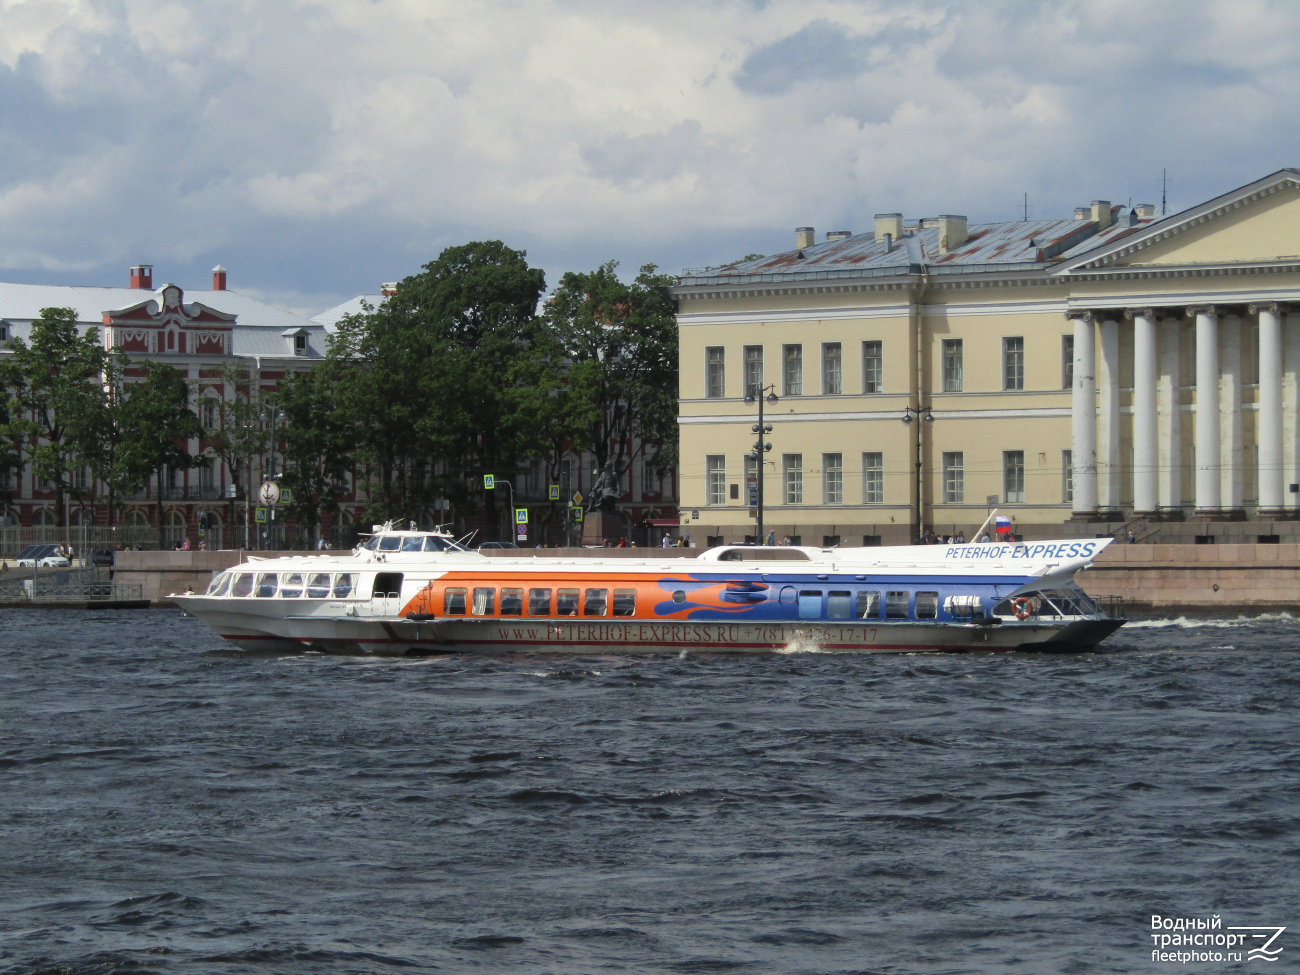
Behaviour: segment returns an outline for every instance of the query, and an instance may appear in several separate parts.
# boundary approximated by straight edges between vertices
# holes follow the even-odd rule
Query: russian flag
[[[996,534],[1000,536],[1011,533],[1011,525],[1009,517],[999,515],[996,518]]]

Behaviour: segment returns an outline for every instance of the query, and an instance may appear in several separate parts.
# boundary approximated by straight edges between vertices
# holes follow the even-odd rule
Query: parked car
[[[518,549],[518,544],[511,542],[486,541],[477,546],[477,550],[490,549]]]
[[[17,556],[15,564],[20,567],[55,567],[64,568],[69,567],[70,561],[62,555],[56,553],[57,544],[36,544],[25,547]]]
[[[109,550],[97,550],[92,553],[91,558],[91,564],[95,567],[113,567],[115,563],[115,556],[113,551]]]

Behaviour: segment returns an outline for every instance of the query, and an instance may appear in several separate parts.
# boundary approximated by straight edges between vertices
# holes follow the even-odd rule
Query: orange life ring
[[[1023,621],[1029,617],[1033,610],[1033,601],[1026,597],[1019,597],[1012,602],[1012,611],[1016,618]]]

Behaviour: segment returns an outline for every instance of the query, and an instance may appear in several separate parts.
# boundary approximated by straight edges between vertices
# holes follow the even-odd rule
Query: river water
[[[1095,654],[1059,657],[1014,654],[837,656],[803,652],[756,658],[446,658],[411,661],[240,654],[177,612],[0,612],[0,973],[472,972],[895,973],[1297,970],[1300,938],[1300,620],[1153,620],[1126,627]],[[1287,926],[1280,963],[1186,964],[1152,962],[1152,914],[1239,926]]]

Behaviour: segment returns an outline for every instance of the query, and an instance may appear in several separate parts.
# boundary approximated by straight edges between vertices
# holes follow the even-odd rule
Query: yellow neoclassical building
[[[972,534],[995,502],[1023,538],[1115,532],[1165,541],[1292,540],[1300,523],[1300,423],[1300,170],[1286,169],[1183,212],[1161,218],[1149,204],[1125,208],[1101,200],[1076,210],[1072,219],[969,225],[962,215],[909,220],[899,213],[879,214],[870,233],[830,232],[818,243],[812,228],[799,228],[790,252],[714,270],[685,273],[679,280],[681,509],[683,528],[697,544],[740,541],[755,534],[759,480],[767,531],[808,544],[905,544],[925,531]],[[768,434],[754,433],[761,390]]]

